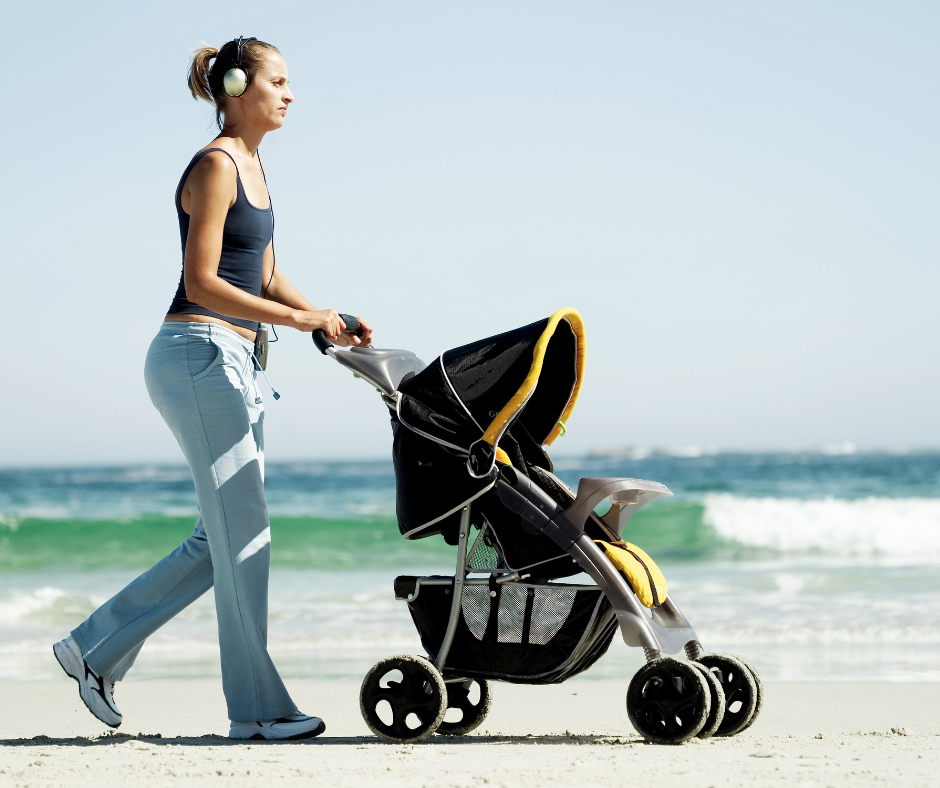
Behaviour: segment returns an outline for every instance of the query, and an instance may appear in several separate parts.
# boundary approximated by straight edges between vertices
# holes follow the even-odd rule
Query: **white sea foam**
[[[935,565],[860,559],[836,562],[786,555],[769,560],[665,565],[673,597],[695,627],[707,649],[736,652],[756,663],[764,676],[772,680],[940,681],[935,651],[940,643],[940,593]],[[271,653],[284,676],[358,680],[377,659],[397,652],[420,653],[420,643],[406,605],[394,599],[391,586],[394,573],[388,569],[341,572],[274,568],[272,572],[269,629]],[[61,677],[49,648],[134,576],[132,571],[109,573],[0,573],[0,681]],[[148,639],[132,678],[208,677],[219,675],[219,655],[214,600],[211,592],[201,597]],[[610,652],[586,678],[609,678],[638,668],[643,654],[615,642]]]
[[[810,551],[836,556],[901,558],[933,562],[940,559],[940,499],[916,498],[869,498],[857,500],[834,499],[812,500],[772,498],[747,498],[724,494],[714,494],[704,497],[705,521],[723,538],[754,547],[768,548],[790,553]]]
[[[18,591],[0,598],[0,624],[13,624],[34,614],[52,609],[58,601],[67,596],[65,591],[51,587],[43,587],[29,591]]]
[[[790,621],[777,627],[755,625],[733,626],[698,627],[697,632],[704,641],[738,645],[753,644],[778,645],[886,645],[896,646],[940,644],[940,630],[935,626],[921,626],[914,624],[898,626],[876,624],[864,625],[859,624],[829,627],[819,626],[795,626]]]

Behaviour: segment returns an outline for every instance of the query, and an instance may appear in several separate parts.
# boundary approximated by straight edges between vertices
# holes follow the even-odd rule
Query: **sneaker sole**
[[[88,711],[98,720],[112,729],[120,728],[121,722],[114,724],[100,718],[88,704],[81,692],[82,687],[80,679],[71,673],[68,668],[59,657],[58,651],[54,644],[53,652],[57,662],[59,663],[66,675],[75,680],[78,685],[80,698]]]
[[[305,732],[288,737],[274,738],[268,738],[259,733],[244,739],[234,739],[242,741],[260,741],[281,742],[305,740],[316,737],[325,732],[326,728],[325,722],[321,720],[320,724],[315,728],[310,731]]]

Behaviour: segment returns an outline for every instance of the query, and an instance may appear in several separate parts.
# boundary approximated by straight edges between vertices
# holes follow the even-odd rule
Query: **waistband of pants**
[[[198,337],[211,338],[213,341],[242,349],[249,353],[254,353],[254,344],[234,331],[217,324],[212,323],[192,322],[164,321],[160,327],[159,334],[185,335]]]

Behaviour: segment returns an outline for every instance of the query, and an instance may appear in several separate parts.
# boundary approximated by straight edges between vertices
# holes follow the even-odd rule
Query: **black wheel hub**
[[[377,665],[362,688],[361,697],[363,712],[371,726],[380,730],[391,738],[404,740],[419,739],[438,721],[442,700],[440,690],[428,673],[434,667],[416,662],[391,658]],[[391,723],[383,721],[379,713],[379,708],[383,701],[387,704],[392,716]],[[389,674],[398,670],[402,676],[400,681],[390,679]]]
[[[438,728],[437,733],[445,735],[461,735],[472,730],[482,723],[488,712],[490,703],[489,684],[486,680],[471,679],[466,681],[456,681],[447,683],[447,702],[448,712],[452,709],[460,710],[460,720],[449,721],[445,718]],[[475,684],[478,688],[478,700],[471,700],[471,693]]]
[[[710,708],[710,699],[707,687],[703,687],[704,681],[691,666],[669,658],[665,658],[649,663],[639,670],[631,682],[627,696],[627,706],[631,720],[638,731],[648,739],[663,743],[680,743],[696,735],[703,725]]]
[[[734,735],[747,727],[755,712],[757,700],[757,689],[754,677],[743,663],[730,655],[720,654],[712,654],[701,657],[698,661],[706,667],[719,682],[725,694],[725,714],[714,735],[719,736],[729,736]]]

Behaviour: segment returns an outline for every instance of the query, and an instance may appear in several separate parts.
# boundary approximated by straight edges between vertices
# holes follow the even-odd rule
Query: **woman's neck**
[[[248,130],[243,130],[226,126],[216,138],[216,140],[224,138],[231,140],[239,152],[252,159],[255,158],[258,149],[264,136],[264,132],[251,134]]]

